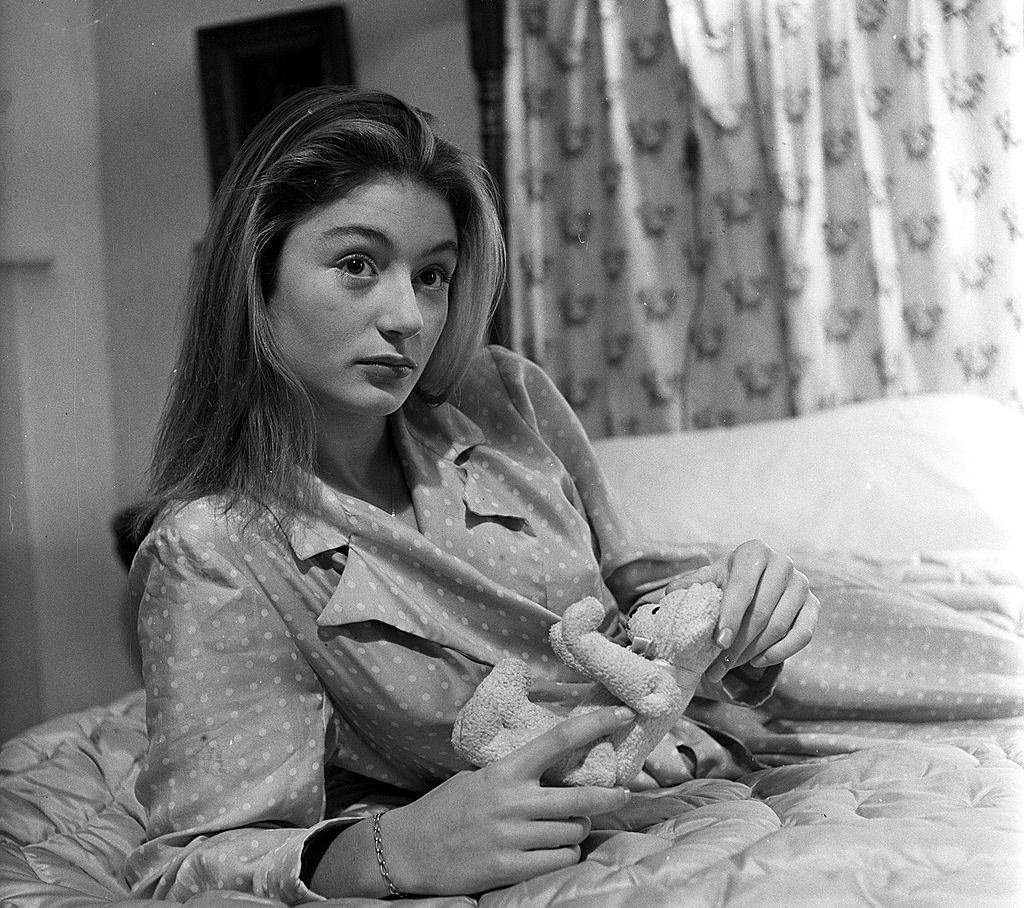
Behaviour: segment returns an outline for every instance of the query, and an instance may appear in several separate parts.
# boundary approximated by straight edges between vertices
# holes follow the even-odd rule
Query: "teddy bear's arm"
[[[641,715],[660,715],[674,708],[683,695],[673,677],[672,671],[596,634],[600,639],[592,641],[593,649],[587,661],[589,673],[616,697]]]
[[[566,642],[562,623],[558,622],[549,629],[549,642],[553,650],[560,660],[570,668],[582,674],[588,674],[587,668],[573,655]]]
[[[597,681],[622,702],[644,715],[661,714],[677,699],[680,693],[670,673],[647,659],[615,643],[598,630],[604,618],[604,605],[592,597],[587,597],[566,609],[561,622],[553,627],[550,636],[556,652],[572,667]],[[569,659],[562,655],[564,649]]]
[[[641,656],[610,640],[601,633],[592,631],[571,640],[571,653],[583,672],[606,688],[611,694],[642,715],[659,714],[677,700],[680,692],[669,671]]]

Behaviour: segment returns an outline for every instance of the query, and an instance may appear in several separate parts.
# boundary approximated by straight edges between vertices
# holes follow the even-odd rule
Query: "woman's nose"
[[[385,291],[386,296],[378,320],[378,328],[383,335],[404,338],[413,337],[422,330],[424,322],[413,284],[410,279],[401,279],[393,282]]]

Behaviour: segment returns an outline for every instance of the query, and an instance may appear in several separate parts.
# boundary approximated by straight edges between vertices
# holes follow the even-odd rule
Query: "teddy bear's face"
[[[669,593],[658,602],[642,604],[627,621],[627,633],[632,643],[630,649],[648,658],[663,660],[673,663],[710,643],[717,623],[722,593],[721,589],[712,583],[703,583]]]

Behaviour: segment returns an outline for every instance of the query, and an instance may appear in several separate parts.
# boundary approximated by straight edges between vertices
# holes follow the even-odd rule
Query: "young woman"
[[[624,806],[630,793],[619,789],[541,787],[540,774],[563,755],[627,722],[630,711],[609,709],[564,723],[502,761],[475,771],[457,759],[448,742],[457,712],[492,666],[507,654],[524,658],[537,670],[536,699],[564,703],[580,679],[551,655],[546,633],[567,605],[590,594],[606,603],[608,634],[641,594],[659,596],[668,585],[713,579],[726,590],[717,639],[723,652],[705,676],[705,694],[763,699],[782,662],[810,640],[818,604],[790,560],[755,540],[710,565],[700,550],[646,541],[616,505],[578,421],[547,377],[527,360],[480,342],[502,278],[502,239],[488,181],[480,166],[436,134],[427,116],[384,94],[324,87],[295,96],[276,109],[248,140],[219,192],[191,287],[182,345],[155,449],[148,514],[154,525],[133,563],[151,742],[136,791],[148,814],[147,840],[129,859],[134,894],[182,899],[207,889],[239,890],[295,903],[320,896],[475,893],[578,862],[591,817]],[[400,805],[371,817],[354,808],[353,780],[373,783],[375,803]]]

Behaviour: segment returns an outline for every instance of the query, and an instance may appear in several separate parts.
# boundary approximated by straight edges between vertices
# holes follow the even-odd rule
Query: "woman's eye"
[[[433,267],[427,269],[420,274],[420,282],[429,289],[439,289],[448,283],[450,279],[448,273],[439,268]]]
[[[364,277],[369,276],[372,272],[372,263],[366,258],[359,256],[350,256],[343,259],[337,266],[341,271],[348,275],[355,277]]]

